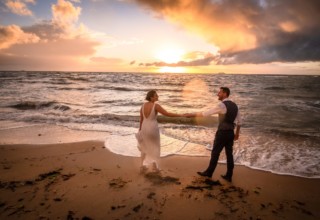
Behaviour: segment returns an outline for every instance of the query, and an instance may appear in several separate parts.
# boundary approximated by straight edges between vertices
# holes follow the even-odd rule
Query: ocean
[[[221,86],[228,86],[231,90],[230,99],[237,103],[241,112],[243,122],[239,140],[234,143],[234,155],[235,163],[257,169],[269,171],[274,173],[320,179],[320,76],[289,75],[227,74],[125,73],[69,72],[26,72],[22,71],[12,72],[0,71],[0,129],[12,129],[18,126],[30,126],[38,124],[64,126],[75,130],[108,132],[113,138],[106,140],[106,147],[110,147],[110,151],[128,156],[138,156],[135,144],[134,135],[139,126],[139,111],[148,90],[154,89],[158,92],[160,105],[168,111],[179,113],[199,112],[207,109],[219,102],[216,94]],[[159,115],[158,119],[162,140],[162,156],[175,155],[210,157],[210,151],[205,149],[212,144],[217,125],[217,116],[199,119],[185,118],[170,118]],[[225,163],[225,156],[223,151],[220,157],[220,163]]]

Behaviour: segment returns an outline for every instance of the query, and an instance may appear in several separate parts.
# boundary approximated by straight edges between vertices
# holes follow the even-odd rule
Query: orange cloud
[[[282,31],[289,32],[294,32],[298,30],[299,28],[296,24],[290,21],[285,21],[287,22],[283,22],[278,25],[284,30]]]
[[[61,39],[54,41],[46,42],[42,41],[37,43],[31,44],[18,44],[14,45],[9,48],[0,51],[0,63],[1,69],[15,70],[18,69],[47,70],[78,70],[82,68],[83,64],[83,60],[91,56],[95,53],[95,49],[100,43],[93,41],[89,39],[84,39],[79,38],[77,39]]]
[[[14,25],[10,25],[8,26],[0,26],[0,49],[3,49],[8,48],[13,45],[16,44],[21,44],[34,43],[39,42],[40,38],[35,34],[31,33],[27,33],[22,30],[19,26]]]
[[[320,61],[320,13],[319,0],[278,0],[258,1],[236,0],[232,1],[226,0],[177,0],[173,1],[165,0],[133,0],[148,10],[189,31],[200,35],[210,43],[220,48],[221,59],[219,64],[246,63],[291,62],[302,61]]]
[[[194,52],[187,53],[184,57],[185,60],[182,60],[175,63],[158,62],[146,63],[140,63],[139,66],[144,66],[148,67],[152,66],[161,67],[183,67],[202,66],[207,66],[211,64],[212,62],[216,61],[216,62],[220,59],[219,55],[214,55],[208,52],[207,53],[198,51],[194,51]]]
[[[81,24],[77,26],[76,23],[81,12],[81,8],[74,7],[70,1],[58,0],[57,4],[52,5],[52,9],[53,17],[51,21],[44,21],[28,27],[19,27],[15,25],[11,25],[6,27],[0,27],[0,64],[2,69],[22,69],[26,68],[31,69],[44,70],[48,69],[55,70],[80,69],[83,64],[87,62],[90,57],[94,56],[96,49],[101,43],[91,37],[90,33],[85,26]]]
[[[23,16],[32,16],[33,14],[31,10],[29,10],[26,4],[27,3],[35,3],[34,0],[15,0],[17,1],[11,0],[7,0],[5,4],[12,13],[17,14]]]
[[[78,26],[75,25],[81,12],[81,8],[72,6],[72,3],[64,0],[58,0],[57,4],[52,5],[52,11],[53,17],[51,21],[46,21],[27,27],[20,28],[18,25],[12,25],[5,27],[0,27],[0,49],[8,48],[14,45],[23,43],[25,44],[39,42],[37,45],[31,45],[29,49],[33,48],[37,51],[38,50],[37,46],[40,45],[52,51],[58,52],[59,48],[56,47],[62,47],[62,50],[69,48],[69,51],[65,51],[65,54],[78,50],[69,47],[70,44],[78,48],[84,48],[81,46],[75,46],[79,43],[84,42],[84,47],[90,44],[90,51],[94,51],[91,44],[85,43],[94,41],[88,36],[89,34],[85,26],[81,24]],[[10,51],[18,53],[17,48],[21,48],[21,53],[24,47],[16,47]],[[50,44],[57,48],[48,48]],[[100,43],[95,42],[94,47]],[[32,2],[32,0],[24,0],[28,1]],[[78,51],[80,55],[82,53]]]
[[[58,0],[57,4],[56,5],[52,5],[53,21],[59,24],[64,25],[68,25],[73,23],[77,21],[81,12],[81,8],[80,7],[76,7],[70,2],[63,0]]]
[[[196,51],[192,51],[190,52],[189,52],[183,55],[183,59],[188,60],[202,59],[207,57],[211,57],[213,56],[210,52]]]
[[[231,2],[228,8],[208,0],[202,1],[191,0],[171,1],[162,0],[158,1],[146,0],[135,0],[138,2],[160,14],[170,21],[190,31],[197,33],[205,38],[210,42],[219,47],[221,51],[237,51],[249,49],[256,47],[257,41],[256,37],[252,31],[252,26],[251,22],[248,18],[248,16],[244,16],[242,11],[239,11],[237,7],[231,7]],[[248,9],[245,13],[252,14],[255,13]]]
[[[95,47],[99,45],[99,43],[89,39],[85,38],[78,38],[74,39],[61,39],[53,41],[48,42],[42,41],[37,43],[31,44],[15,45],[3,51],[12,54],[22,54],[25,56],[35,57],[40,58],[44,56],[47,57],[61,57],[70,58],[83,57],[90,56],[95,53]]]

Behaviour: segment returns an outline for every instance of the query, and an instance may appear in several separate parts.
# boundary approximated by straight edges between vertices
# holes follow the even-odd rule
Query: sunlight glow
[[[188,72],[185,67],[168,67],[164,66],[166,67],[160,67],[159,70],[160,73],[186,73]]]
[[[158,50],[155,55],[156,58],[164,62],[169,63],[175,63],[181,61],[181,60],[183,56],[184,52],[182,49],[178,48],[175,46],[166,46],[168,47],[163,47],[159,49]]]

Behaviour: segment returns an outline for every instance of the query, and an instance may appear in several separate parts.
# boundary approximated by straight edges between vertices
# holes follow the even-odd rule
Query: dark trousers
[[[234,133],[234,131],[232,130],[219,130],[216,132],[215,139],[213,145],[213,149],[212,149],[210,162],[206,172],[212,175],[217,165],[220,154],[223,148],[224,146],[227,160],[227,171],[226,175],[231,178],[233,174],[234,165],[233,154]]]

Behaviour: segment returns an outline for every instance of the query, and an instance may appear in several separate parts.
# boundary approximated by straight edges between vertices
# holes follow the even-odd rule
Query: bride
[[[158,101],[158,95],[155,90],[152,90],[147,93],[146,98],[147,102],[143,104],[140,110],[140,124],[139,131],[136,136],[138,143],[138,147],[141,153],[141,172],[145,171],[150,164],[155,171],[159,171],[160,146],[160,134],[157,119],[157,114],[158,112],[165,116],[172,117],[182,117],[182,115],[168,112],[158,104],[154,103]]]

